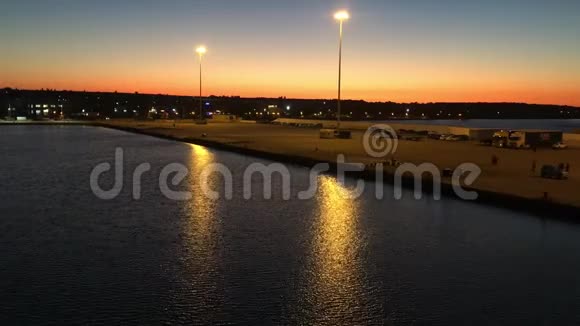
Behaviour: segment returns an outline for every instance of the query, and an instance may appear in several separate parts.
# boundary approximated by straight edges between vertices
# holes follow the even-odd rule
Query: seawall
[[[514,195],[479,189],[464,187],[464,190],[478,191],[478,199],[471,202],[479,204],[495,206],[529,214],[544,218],[556,218],[580,223],[580,207],[555,202],[548,200],[532,199]],[[222,150],[274,161],[286,163],[309,168],[319,163],[327,163],[330,167],[329,173],[337,173],[337,163],[305,156],[283,154],[233,145],[228,143],[195,137],[188,137],[182,138],[157,132],[153,130],[108,124],[95,124],[103,127],[170,140],[190,143],[215,149]],[[443,178],[441,184],[442,201],[446,198],[461,200],[456,195],[450,180]],[[376,171],[349,172],[348,176],[374,182],[376,178]],[[429,194],[434,190],[433,180],[429,178],[423,178],[422,191]],[[414,178],[409,176],[402,176],[402,186],[407,189],[414,189]],[[383,176],[384,182],[388,184],[394,184],[394,171],[385,170]]]
[[[124,121],[105,121],[101,122],[87,121],[61,122],[18,122],[0,123],[0,126],[31,125],[77,125],[98,126],[182,142],[190,143],[217,149],[305,167],[311,167],[319,163],[328,163],[331,168],[331,172],[336,172],[337,168],[336,163],[327,158],[316,157],[311,154],[293,151],[276,151],[257,147],[247,146],[239,141],[230,141],[210,139],[201,136],[197,137],[193,131],[178,135],[171,133],[177,129],[167,128],[172,124],[169,122],[165,123],[166,128],[142,127],[142,123],[133,121],[131,125]],[[480,196],[475,202],[480,204],[491,205],[528,213],[543,217],[557,218],[580,222],[580,209],[578,205],[559,202],[552,200],[544,200],[539,196],[532,198],[523,196],[500,187],[501,191],[495,191],[496,186],[493,190],[476,188],[466,190],[476,190]],[[442,194],[448,198],[457,198],[449,179],[443,179],[441,185]],[[372,181],[377,180],[374,170],[349,174],[350,176]],[[394,170],[387,169],[384,173],[384,182],[394,184]],[[433,180],[424,177],[423,191],[429,193],[433,188]],[[402,186],[410,189],[414,188],[414,179],[410,177],[404,177]],[[371,122],[350,122],[356,126],[355,130],[364,130]],[[574,189],[575,183],[568,185],[561,184],[563,193],[570,193],[570,188]],[[213,126],[208,126],[213,134],[217,125],[229,125],[236,128],[233,124],[217,124]],[[248,129],[243,130],[254,130],[257,126],[242,124]],[[417,154],[424,158],[428,155],[419,150]],[[300,128],[292,128],[286,127],[286,130],[305,130]],[[413,129],[409,125],[401,124],[402,128]],[[425,126],[421,125],[422,129],[416,130],[425,130]],[[350,124],[345,127],[351,128]],[[254,137],[252,134],[247,137]]]

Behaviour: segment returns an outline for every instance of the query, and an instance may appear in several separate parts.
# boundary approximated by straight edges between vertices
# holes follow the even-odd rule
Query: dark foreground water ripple
[[[349,191],[330,176],[319,176],[319,189],[313,200],[283,200],[280,195],[281,179],[274,178],[274,199],[266,200],[256,194],[252,200],[243,200],[241,175],[246,165],[260,160],[231,153],[100,128],[19,126],[0,128],[0,324],[214,324],[442,324],[574,324],[580,322],[580,227],[455,200],[412,200],[408,193],[402,201],[394,201],[390,187],[385,187],[386,199],[378,201],[369,190],[358,200],[349,200],[343,194]],[[116,146],[125,148],[125,187],[118,198],[106,202],[94,196],[89,187],[89,173],[97,163],[113,160]],[[212,201],[200,196],[199,172],[206,164],[220,162],[234,171],[234,199]],[[160,194],[157,179],[165,163],[181,162],[193,172],[176,189],[193,191],[193,199],[173,202]],[[148,161],[153,168],[143,176],[142,198],[134,201],[130,183],[134,167]],[[293,194],[308,187],[308,169],[291,167]],[[214,175],[209,181],[211,188],[223,191],[222,179]],[[102,185],[113,182],[108,173]]]

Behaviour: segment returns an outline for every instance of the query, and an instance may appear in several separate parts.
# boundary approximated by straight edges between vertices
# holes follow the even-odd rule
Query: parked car
[[[395,138],[399,138],[398,137],[397,133],[393,130],[390,130],[378,127],[371,127],[369,130],[372,134],[377,135],[385,139]]]
[[[404,136],[403,135],[402,140],[415,141],[420,141],[421,139],[421,137],[420,136],[406,135],[408,136]]]
[[[445,140],[449,137],[453,135],[443,134],[441,135],[440,136],[439,140]]]
[[[541,171],[541,177],[543,178],[556,179],[568,179],[568,172],[563,169],[556,166],[550,165],[543,165]]]
[[[439,140],[441,138],[441,134],[434,132],[429,132],[428,134],[428,138],[433,139]]]
[[[454,135],[450,137],[446,140],[453,141],[465,141],[469,140],[469,137],[466,135]]]
[[[559,142],[555,144],[551,147],[555,150],[567,149],[568,147],[568,145],[561,142]]]
[[[452,141],[455,136],[456,135],[448,135],[443,139],[447,141]]]

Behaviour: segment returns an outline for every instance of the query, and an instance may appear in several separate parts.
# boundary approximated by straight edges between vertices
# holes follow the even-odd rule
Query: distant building
[[[28,104],[26,110],[26,116],[33,119],[40,119],[44,118],[49,119],[60,119],[64,116],[63,111],[64,104],[44,103],[36,103],[34,104]]]
[[[272,118],[274,119],[282,117],[285,115],[285,111],[277,105],[268,105],[267,108],[264,109],[264,114],[265,114],[267,118]]]
[[[240,118],[238,116],[230,114],[213,114],[212,116],[212,120],[215,122],[235,122],[240,120]]]

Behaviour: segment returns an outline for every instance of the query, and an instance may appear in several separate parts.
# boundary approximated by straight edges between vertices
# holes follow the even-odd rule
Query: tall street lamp
[[[342,54],[342,49],[343,27],[343,22],[349,19],[349,13],[343,10],[335,13],[334,18],[339,21],[339,53],[338,76],[338,90],[337,113],[337,129],[340,129],[341,103],[341,76]]]
[[[202,62],[203,56],[207,51],[207,49],[203,46],[199,46],[196,50],[196,52],[199,56],[199,112],[200,116],[199,119],[200,121],[204,120],[202,109],[203,111],[202,100]]]

